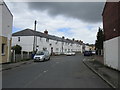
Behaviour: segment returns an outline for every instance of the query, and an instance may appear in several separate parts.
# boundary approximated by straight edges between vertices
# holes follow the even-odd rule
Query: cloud
[[[102,21],[101,16],[104,4],[104,2],[29,2],[28,5],[30,9],[38,11],[42,11],[47,10],[50,15],[52,16],[63,15],[67,17],[70,17],[79,19],[84,21],[85,22],[89,22],[93,23],[100,22]]]
[[[64,38],[70,38],[70,39],[74,38],[79,40],[83,40],[86,43],[95,43],[96,35],[98,28],[98,27],[102,27],[102,25],[101,20],[98,19],[94,20],[85,18],[79,17],[78,18],[73,15],[74,16],[68,16],[64,14],[62,14],[62,10],[61,12],[60,9],[60,8],[57,9],[61,14],[58,13],[53,15],[48,13],[53,10],[52,7],[53,6],[44,6],[44,4],[40,10],[38,9],[40,8],[33,8],[35,9],[30,8],[29,4],[27,3],[9,3],[11,2],[7,3],[7,4],[13,14],[14,18],[13,26],[18,29],[14,29],[16,30],[22,30],[28,28],[34,29],[34,21],[37,20],[37,31],[43,32],[46,28],[49,32],[49,34],[61,37],[64,36],[66,37]],[[73,6],[72,5],[71,3],[71,6],[68,5],[69,7],[71,9],[70,7],[78,7],[73,3]],[[83,11],[81,11],[82,14],[87,13],[86,10],[83,9]],[[71,10],[68,12],[70,13],[70,11],[73,13],[75,9]],[[57,6],[55,3],[54,7],[56,5],[56,8],[57,8],[58,4]],[[62,6],[63,8],[65,4],[62,4]],[[50,7],[50,10],[48,10],[48,7]],[[77,12],[80,12],[79,9]],[[89,4],[88,6],[85,7],[89,7]],[[89,15],[91,16],[90,12]],[[38,4],[41,5],[43,4]],[[61,3],[60,6],[61,8]],[[85,17],[87,17],[86,15]],[[47,9],[44,9],[45,8]],[[77,16],[77,13],[76,14]]]

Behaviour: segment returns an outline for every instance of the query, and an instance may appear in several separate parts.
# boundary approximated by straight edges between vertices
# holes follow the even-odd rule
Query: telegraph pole
[[[34,26],[34,38],[33,47],[33,51],[34,55],[36,51],[36,46],[37,42],[35,34],[36,30],[36,26],[37,22],[35,19]]]
[[[62,40],[62,55],[63,53],[63,38]]]

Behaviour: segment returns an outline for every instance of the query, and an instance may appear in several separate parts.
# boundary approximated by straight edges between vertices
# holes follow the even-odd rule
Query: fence
[[[15,51],[14,51],[10,54],[12,54],[11,57],[11,62],[17,62],[21,61],[28,60],[32,59],[32,53],[30,52],[21,52],[21,54],[15,54]]]

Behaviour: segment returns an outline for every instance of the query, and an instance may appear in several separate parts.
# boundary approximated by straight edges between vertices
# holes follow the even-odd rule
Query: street
[[[3,88],[109,88],[108,84],[103,81],[100,77],[95,74],[89,69],[86,67],[82,61],[85,57],[83,55],[79,54],[78,54],[74,56],[52,56],[50,61],[42,62],[34,62],[31,64],[22,65],[22,66],[13,69],[7,70],[2,72],[3,82]]]

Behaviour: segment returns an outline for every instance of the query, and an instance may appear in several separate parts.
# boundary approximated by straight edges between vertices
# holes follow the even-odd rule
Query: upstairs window
[[[50,39],[46,38],[46,42],[49,42],[49,40]]]
[[[20,42],[20,37],[18,37],[18,42]]]
[[[56,44],[58,44],[58,41],[56,41]]]

